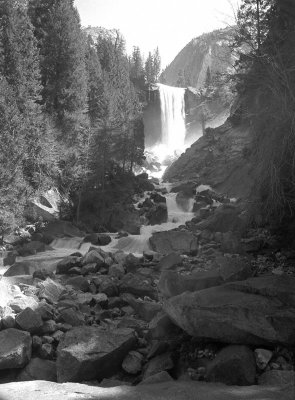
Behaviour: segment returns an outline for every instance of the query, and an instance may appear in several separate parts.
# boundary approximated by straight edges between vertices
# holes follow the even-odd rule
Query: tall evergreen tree
[[[159,51],[159,48],[157,47],[154,52],[153,55],[153,78],[155,82],[157,82],[159,78],[161,70],[161,59]]]
[[[47,133],[46,124],[42,115],[42,110],[39,104],[40,98],[40,72],[37,45],[33,32],[33,28],[28,17],[27,12],[26,1],[6,0],[0,0],[0,24],[1,28],[0,33],[0,44],[1,48],[0,65],[0,70],[13,90],[18,107],[22,117],[22,122],[25,133],[25,140],[26,146],[23,155],[23,161],[22,165],[24,173],[29,185],[38,188],[44,179],[44,168],[48,170],[48,163],[50,163],[50,157],[44,157],[42,148],[47,141]]]
[[[73,143],[77,136],[75,132],[82,124],[87,107],[87,78],[85,64],[85,39],[81,30],[79,15],[73,4],[73,0],[40,0],[40,3],[31,3],[31,14],[35,16],[33,20],[36,36],[39,40],[40,51],[42,56],[41,69],[43,88],[42,97],[48,113],[55,116],[58,124],[69,143]],[[45,20],[45,16],[47,20],[42,29],[41,22]]]
[[[87,81],[88,112],[90,120],[93,126],[97,122],[101,116],[102,112],[103,81],[102,70],[96,49],[93,41],[90,35],[87,39],[87,44],[85,57],[86,61]]]
[[[153,59],[152,54],[150,51],[149,53],[145,63],[145,78],[147,83],[149,84],[154,82],[153,75]]]

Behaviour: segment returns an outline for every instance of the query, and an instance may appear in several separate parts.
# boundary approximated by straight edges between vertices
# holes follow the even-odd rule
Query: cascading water
[[[140,235],[130,235],[127,237],[122,238],[117,241],[112,243],[108,250],[113,251],[116,249],[118,250],[122,250],[127,253],[133,253],[141,256],[144,251],[150,250],[149,239],[154,232],[165,231],[169,230],[174,229],[179,226],[185,224],[185,222],[193,218],[194,214],[192,212],[193,205],[195,200],[190,198],[188,206],[189,211],[184,210],[177,204],[176,199],[177,193],[169,193],[165,196],[166,200],[168,215],[168,222],[157,225],[146,225],[142,226],[140,231]]]
[[[179,156],[185,149],[185,137],[186,133],[185,120],[185,100],[184,102],[185,89],[181,88],[173,87],[161,84],[157,84],[159,89],[161,112],[161,135],[157,144],[148,150],[157,157],[161,164],[168,156]]]

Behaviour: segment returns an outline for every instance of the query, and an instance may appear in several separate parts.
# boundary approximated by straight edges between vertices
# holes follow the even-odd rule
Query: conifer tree
[[[88,35],[85,57],[86,62],[87,80],[88,111],[89,117],[93,126],[98,121],[101,116],[102,110],[103,83],[102,78],[102,70],[95,46],[92,38]]]
[[[36,35],[39,40],[39,45],[42,58],[41,66],[42,82],[44,86],[42,93],[44,103],[47,111],[50,115],[54,115],[59,126],[62,130],[64,138],[70,143],[75,142],[77,137],[76,130],[81,128],[87,107],[87,78],[85,64],[85,40],[81,30],[79,16],[73,4],[73,0],[42,0],[38,7],[34,9],[34,3],[31,4],[31,13],[36,16],[33,19]],[[46,16],[47,22],[43,27],[44,33],[40,26]],[[49,7],[46,12],[46,6]]]
[[[41,87],[40,84],[40,75],[37,45],[33,32],[33,28],[27,14],[26,1],[6,0],[0,0],[0,24],[1,28],[0,33],[0,44],[1,48],[0,63],[0,70],[13,92],[18,109],[22,119],[22,128],[18,135],[24,134],[24,143],[22,161],[22,165],[23,173],[28,185],[28,192],[30,191],[29,187],[36,189],[40,188],[45,181],[46,176],[51,164],[55,161],[51,159],[49,150],[45,158],[43,150],[45,143],[47,143],[47,133],[46,124],[42,115],[42,110],[39,104]]]

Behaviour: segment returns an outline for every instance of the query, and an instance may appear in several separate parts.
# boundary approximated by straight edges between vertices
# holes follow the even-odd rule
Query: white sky
[[[120,30],[126,40],[127,50],[130,54],[133,46],[139,46],[143,54],[147,57],[148,51],[153,51],[158,45],[162,61],[162,68],[172,61],[179,51],[192,39],[204,33],[233,24],[233,9],[236,9],[241,0],[74,0],[80,14],[82,26],[100,26],[110,29],[115,28]]]

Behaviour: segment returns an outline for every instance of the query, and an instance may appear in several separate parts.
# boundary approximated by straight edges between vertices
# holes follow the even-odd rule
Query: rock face
[[[165,302],[164,309],[172,320],[179,326],[195,338],[217,340],[226,343],[237,343],[255,345],[279,343],[287,346],[295,344],[294,328],[295,322],[295,278],[270,276],[270,277],[251,278],[241,282],[234,282],[193,293],[184,293]]]
[[[197,239],[191,232],[181,231],[164,231],[162,232],[158,232],[154,233],[150,239],[150,244],[153,250],[159,253],[168,254],[174,252],[180,251],[184,253],[196,252],[198,248],[198,243]]]
[[[235,197],[245,197],[249,195],[253,184],[253,179],[251,176],[251,163],[245,156],[246,150],[251,146],[251,138],[249,128],[241,126],[238,127],[228,120],[223,125],[215,129],[208,128],[205,135],[198,140],[168,168],[163,178],[169,181],[186,179],[204,182],[219,191]]]
[[[31,357],[31,346],[32,342],[30,334],[26,332],[11,328],[0,332],[0,370],[10,369],[17,368],[21,368],[25,366],[29,361]]]
[[[111,331],[106,331],[100,328],[92,327],[77,327],[66,333],[59,344],[57,351],[57,377],[59,382],[88,380],[95,379],[101,379],[111,376],[121,365],[124,358],[136,343],[134,331],[130,329],[119,329]]]
[[[163,73],[164,76],[168,85],[175,85],[179,77],[179,71],[185,71],[189,81],[188,85],[199,88],[204,86],[208,67],[212,74],[226,72],[230,65],[232,56],[229,47],[228,41],[232,33],[231,29],[228,28],[204,34],[202,36],[192,39],[178,54],[175,58],[166,68]]]

